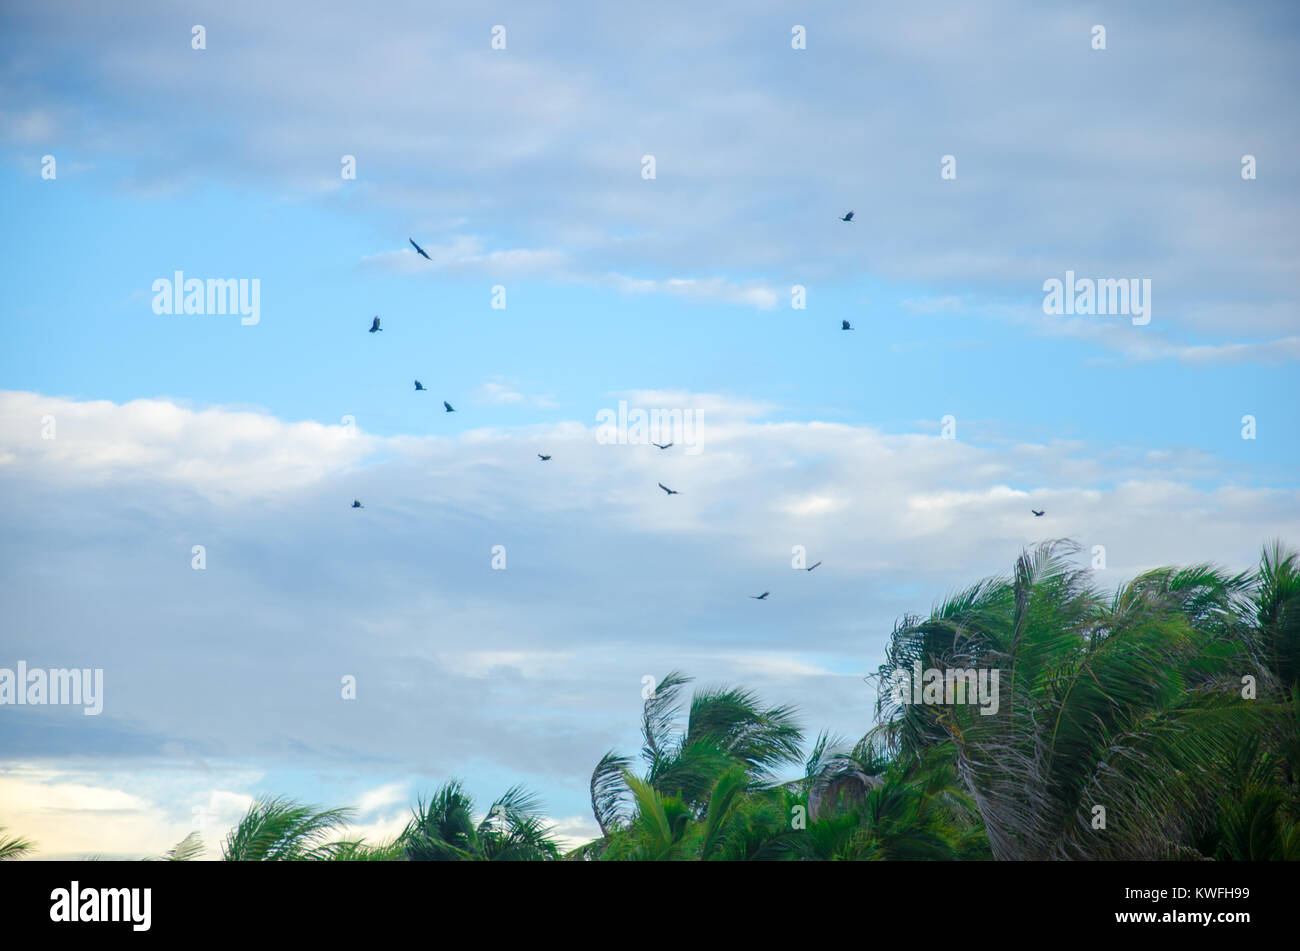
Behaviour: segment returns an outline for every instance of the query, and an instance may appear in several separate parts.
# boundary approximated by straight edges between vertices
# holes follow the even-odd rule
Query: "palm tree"
[[[681,688],[690,680],[674,670],[645,704],[642,727],[646,777],[633,776],[628,758],[609,752],[599,761],[591,781],[592,804],[603,838],[570,854],[575,858],[654,860],[764,860],[988,857],[974,804],[951,787],[955,779],[950,769],[943,782],[937,765],[909,774],[867,739],[849,751],[840,740],[822,731],[813,742],[798,780],[777,781],[775,770],[799,760],[802,736],[790,707],[765,707],[749,690],[709,687],[694,694],[684,728],[678,724]]]
[[[421,799],[410,822],[398,840],[402,856],[413,861],[542,861],[559,859],[560,852],[540,814],[540,802],[535,795],[518,786],[513,787],[491,805],[485,817],[477,823],[473,820],[473,800],[464,792],[460,781],[452,780],[440,787],[427,804]]]
[[[1222,787],[1215,771],[1242,741],[1264,725],[1268,709],[1252,706],[1229,688],[1248,660],[1237,631],[1237,606],[1250,581],[1206,566],[1148,572],[1118,590],[1108,604],[1093,588],[1090,574],[1066,561],[1079,547],[1056,541],[1021,555],[1010,577],[984,581],[938,606],[928,619],[907,618],[896,627],[880,677],[918,660],[929,669],[992,667],[1000,670],[1000,710],[988,717],[971,705],[908,704],[882,694],[878,704],[884,721],[878,732],[900,756],[916,758],[943,744],[951,745],[957,775],[983,820],[993,855],[999,859],[1150,858],[1196,854],[1186,841]],[[1103,814],[1094,807],[1104,806],[1105,828],[1093,824]]]
[[[684,725],[681,721],[682,688],[692,680],[675,669],[664,677],[644,704],[642,722],[642,756],[647,772],[641,780],[630,773],[631,760],[612,751],[600,759],[591,778],[591,802],[603,838],[581,849],[580,856],[609,853],[606,857],[664,859],[690,852],[693,858],[712,858],[725,852],[724,840],[746,826],[742,814],[752,820],[752,794],[773,784],[776,768],[798,761],[802,736],[793,708],[782,706],[766,708],[751,691],[727,687],[708,687],[694,693]]]
[[[870,733],[847,753],[819,740],[807,767],[807,777],[796,786],[807,803],[808,833],[798,844],[802,857],[831,860],[890,860],[991,859],[981,820],[974,802],[959,786],[952,760],[952,745],[939,744],[920,757],[909,759],[891,755],[876,736]]]
[[[700,813],[707,794],[723,774],[738,764],[752,782],[770,780],[776,767],[799,761],[802,734],[792,707],[780,706],[765,709],[754,693],[739,688],[713,687],[697,691],[692,699],[684,727],[679,723],[681,689],[692,680],[675,670],[666,675],[645,703],[642,721],[642,756],[647,768],[646,781],[660,793],[678,796]],[[603,756],[592,777],[593,808],[602,831],[618,827],[631,790],[619,779],[631,762],[612,751]]]
[[[1300,560],[1296,552],[1284,550],[1280,542],[1275,540],[1263,550],[1254,585],[1255,639],[1260,651],[1262,662],[1284,690],[1288,690],[1300,680]]]

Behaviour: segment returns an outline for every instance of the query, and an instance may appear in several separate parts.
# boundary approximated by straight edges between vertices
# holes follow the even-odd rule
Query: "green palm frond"
[[[651,774],[655,773],[664,757],[669,756],[674,745],[674,722],[679,712],[680,695],[682,688],[693,680],[676,670],[671,670],[655,687],[651,697],[646,699],[643,710],[642,727],[643,744],[642,755]]]
[[[690,810],[678,797],[662,796],[653,786],[626,771],[624,777],[637,805],[637,817],[628,833],[616,840],[613,857],[655,861],[669,860],[681,857],[684,850],[684,839],[692,818]]]
[[[190,833],[176,845],[161,856],[162,861],[192,861],[197,859],[207,850],[197,831],[196,831]]]
[[[1251,709],[1219,687],[1244,656],[1233,640],[1240,628],[1235,615],[1248,580],[1205,565],[1148,572],[1120,588],[1107,606],[1096,593],[1086,572],[1066,560],[1073,546],[1054,542],[1021,555],[1008,583],[990,582],[930,619],[909,621],[894,631],[893,657],[919,657],[935,668],[989,666],[1000,669],[1000,712],[988,718],[968,705],[881,705],[901,723],[884,735],[912,755],[948,744],[955,751],[957,774],[984,821],[990,847],[998,858],[1151,857],[1178,852],[1180,839],[1213,786],[1204,780],[1244,736],[1263,727],[1263,708]],[[1093,805],[1105,805],[1112,819],[1108,836],[1096,835],[1090,824]]]
[[[479,835],[507,827],[512,817],[536,815],[540,810],[541,806],[539,797],[521,785],[515,785],[491,804],[485,817],[477,829]]]
[[[400,861],[406,858],[404,846],[400,839],[388,843],[370,844],[360,841],[341,841],[334,844],[334,848],[324,858],[329,861]]]
[[[611,750],[602,757],[593,771],[590,784],[590,794],[593,813],[604,837],[611,835],[615,830],[624,827],[628,819],[629,800],[631,795],[622,774],[631,767],[632,760],[628,757],[622,756]]]
[[[1254,604],[1259,646],[1265,663],[1285,690],[1300,682],[1300,557],[1296,552],[1285,550],[1280,541],[1274,541],[1263,550],[1255,578]]]
[[[349,821],[352,814],[348,809],[318,810],[284,798],[261,798],[254,802],[236,828],[228,835],[221,852],[224,861],[275,861],[316,860],[329,858],[340,846],[333,844],[322,841],[335,829]]]
[[[745,764],[752,775],[758,777],[767,776],[780,765],[799,763],[803,736],[794,707],[780,706],[764,709],[760,700],[753,692],[739,688],[717,687],[698,690],[692,699],[684,747],[709,745],[721,750],[729,757]]]
[[[29,840],[18,837],[8,837],[3,835],[4,827],[0,825],[0,861],[21,859],[35,852],[35,844]]]
[[[473,822],[474,803],[458,780],[451,780],[439,788],[428,802],[420,799],[407,826],[395,844],[407,859],[415,861],[526,861],[559,859],[561,852],[552,837],[552,830],[540,816],[540,800],[522,786],[513,786],[492,803],[484,817],[477,823]]]
[[[718,856],[732,831],[737,812],[749,787],[749,778],[745,769],[737,764],[719,778],[709,797],[697,858],[701,860],[707,860]]]
[[[414,814],[401,836],[407,858],[413,861],[451,861],[470,860],[478,851],[477,825],[473,822],[473,801],[465,794],[461,782],[453,779],[440,786],[428,802],[421,797],[415,807]]]

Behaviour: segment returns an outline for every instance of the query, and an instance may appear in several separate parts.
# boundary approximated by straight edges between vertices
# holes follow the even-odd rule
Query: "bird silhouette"
[[[661,451],[670,447],[675,444],[671,442],[667,444],[650,443]]]
[[[447,413],[455,412],[454,408],[446,401],[444,401],[443,404]]]
[[[850,210],[843,216],[838,219],[845,222],[852,222],[854,215],[854,211]]]
[[[414,382],[414,387],[416,391],[427,391],[427,389],[417,378]]]
[[[820,565],[823,562],[819,561],[812,566],[805,569],[806,571],[810,572]]]
[[[841,330],[848,331],[853,329],[849,321],[846,320],[842,320]]]
[[[669,495],[676,494],[680,494],[678,491],[670,489],[661,483],[657,485]]]
[[[365,508],[360,501],[354,499],[353,504],[352,502],[351,508],[356,509]]]
[[[380,326],[380,319],[378,316],[374,316],[372,324],[368,332],[372,333],[377,332],[383,330]]]
[[[1039,510],[1035,510],[1031,509],[1031,511],[1035,517],[1041,517],[1045,515],[1045,511]]]
[[[408,238],[411,244],[415,249],[417,253],[426,259],[431,261],[432,260],[426,252],[417,244],[412,239]]]
[[[539,453],[538,456],[543,461],[547,461],[551,459],[551,455],[544,455]]]
[[[762,600],[767,598],[771,592],[765,591],[761,595],[757,596],[748,596],[752,599]]]

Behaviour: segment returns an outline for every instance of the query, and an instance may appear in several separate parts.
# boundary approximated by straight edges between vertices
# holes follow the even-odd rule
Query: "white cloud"
[[[22,144],[45,144],[50,142],[56,134],[56,123],[54,117],[48,112],[38,109],[27,109],[21,112],[0,112],[0,129],[3,129],[5,137]]]
[[[465,651],[461,652],[441,652],[438,657],[451,669],[462,676],[482,678],[501,668],[511,668],[524,676],[543,677],[571,665],[575,658],[573,652],[563,651]]]
[[[972,522],[945,541],[950,553],[973,553],[1046,491],[1072,518],[1049,526],[1057,534],[1097,529],[1122,490],[1108,490],[1100,502],[1089,495],[1097,483],[1118,479],[1164,491],[1167,471],[1214,475],[1211,458],[1140,450],[1101,460],[1083,443],[1025,443],[989,450],[931,435],[886,435],[870,427],[818,422],[766,422],[771,405],[718,395],[656,390],[611,394],[635,407],[696,409],[701,454],[597,443],[595,421],[545,423],[522,430],[479,429],[454,437],[378,437],[312,422],[286,423],[262,413],[215,408],[193,410],[162,400],[80,402],[28,393],[0,393],[0,476],[53,487],[146,485],[165,496],[192,490],[220,505],[290,493],[348,478],[353,485],[360,467],[386,459],[368,478],[383,480],[389,505],[416,503],[428,490],[402,484],[409,467],[441,473],[433,501],[509,521],[516,505],[535,512],[579,511],[601,498],[605,522],[649,535],[729,532],[758,546],[760,538],[796,536],[827,515],[825,529],[851,550],[854,525],[871,524],[876,542],[908,544],[933,532],[958,530],[957,518]],[[505,382],[488,382],[479,391],[484,400],[507,404],[528,399]],[[554,454],[548,469],[517,469],[520,448]],[[668,507],[653,488],[659,480],[681,490]],[[58,439],[40,439],[42,417],[56,417]],[[454,475],[473,471],[493,473],[467,481]],[[1214,489],[1186,490],[1208,502]],[[967,564],[975,572],[986,559],[982,553]],[[1262,503],[1275,490],[1259,489],[1254,498]],[[549,480],[539,496],[536,479]],[[798,470],[797,486],[786,473]]]
[[[22,392],[0,391],[0,473],[15,478],[39,477],[49,483],[98,481],[108,483],[120,475],[161,482],[215,496],[269,496],[290,492],[357,463],[375,449],[377,441],[350,425],[325,426],[314,422],[284,423],[262,413],[215,408],[193,410],[164,399],[138,399],[120,405],[107,401],[86,402]]]
[[[106,859],[133,859],[161,856],[192,832],[198,832],[204,847],[198,861],[218,861],[227,834],[239,823],[256,797],[250,793],[215,789],[198,791],[204,782],[210,783],[216,778],[198,769],[189,775],[174,766],[157,763],[138,765],[128,773],[114,768],[86,764],[71,768],[12,763],[0,767],[0,811],[7,834],[34,842],[33,860],[76,860],[96,856]],[[364,791],[353,803],[358,820],[339,826],[329,840],[362,839],[371,846],[392,841],[404,830],[411,816],[406,782],[395,782]],[[568,850],[600,836],[599,829],[589,816],[572,816],[556,820],[546,819],[562,849]],[[226,772],[224,781],[255,783],[256,773]],[[149,788],[149,795],[140,795],[138,790]]]
[[[552,835],[560,845],[562,851],[568,851],[601,837],[600,828],[591,816],[570,816],[546,820],[552,830]]]
[[[473,272],[503,278],[520,275],[539,274],[546,276],[562,275],[569,265],[569,257],[562,251],[551,249],[513,249],[485,251],[481,239],[475,236],[454,235],[449,242],[442,244],[418,242],[429,256],[427,260],[410,247],[362,256],[362,267],[381,269],[405,275],[426,275],[439,271]]]
[[[735,282],[721,277],[706,279],[689,278],[639,279],[612,273],[604,276],[602,282],[614,287],[622,292],[634,294],[663,293],[698,299],[750,306],[762,310],[770,310],[776,307],[780,299],[777,291],[765,281]]]
[[[1126,342],[1122,347],[1123,359],[1136,362],[1164,359],[1174,359],[1183,364],[1194,365],[1241,363],[1273,363],[1300,360],[1300,336],[1292,336],[1273,340],[1208,344],[1184,345],[1157,338]],[[1115,362],[1113,358],[1109,361],[1095,360],[1091,362]]]
[[[498,405],[521,403],[525,401],[524,395],[505,384],[494,382],[489,382],[482,385],[479,389],[479,395],[486,402]]]
[[[925,298],[907,298],[900,302],[901,308],[911,313],[924,315],[942,313],[951,313],[960,311],[964,305],[963,300],[959,297],[951,295],[937,297]]]
[[[187,769],[162,763],[103,766],[86,763],[68,766],[13,762],[0,767],[0,812],[9,833],[34,842],[36,859],[81,859],[95,854],[104,858],[137,858],[162,855],[192,832],[199,831],[206,847],[203,859],[218,859],[225,834],[243,817],[253,797],[228,791],[216,785],[255,783],[258,774],[245,768]]]
[[[556,405],[554,398],[548,395],[526,395],[518,389],[516,384],[498,378],[486,382],[477,389],[476,395],[480,401],[492,405],[530,405],[541,408],[550,408]]]
[[[367,816],[387,806],[405,802],[408,798],[407,785],[403,783],[389,783],[367,791],[358,798],[356,804],[356,809],[359,815]]]
[[[783,678],[812,677],[832,677],[837,676],[834,672],[811,663],[796,655],[779,653],[765,654],[747,653],[749,654],[719,654],[718,658],[728,662],[743,672]]]

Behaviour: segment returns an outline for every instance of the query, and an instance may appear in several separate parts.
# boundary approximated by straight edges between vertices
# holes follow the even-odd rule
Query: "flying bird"
[[[1031,511],[1035,517],[1041,517],[1045,515],[1045,511],[1041,510],[1035,510],[1031,509]]]
[[[652,443],[650,444],[661,450],[671,447],[675,443],[669,442],[671,443],[660,445],[662,444]]]
[[[854,215],[854,211],[850,210],[843,216],[838,219],[845,222],[852,222]]]
[[[354,499],[353,504],[352,502],[351,508],[356,509],[365,508],[360,501]]]
[[[446,401],[444,401],[443,404],[447,413],[455,412],[454,408]]]
[[[761,594],[762,595],[756,596],[748,596],[752,599],[762,600],[767,598],[770,592],[766,591]]]
[[[417,244],[412,239],[408,238],[411,244],[415,249],[418,254],[428,260],[432,260],[426,252]]]
[[[383,330],[380,326],[380,319],[378,316],[374,316],[372,324],[370,328],[369,327],[369,332],[372,333],[377,332]]]
[[[806,571],[810,572],[820,565],[823,562],[819,561],[812,566],[805,569]]]
[[[676,494],[680,494],[677,490],[673,490],[668,488],[661,483],[658,483],[659,488],[663,490],[669,495]]]
[[[427,389],[418,379],[414,381],[414,387],[416,391],[427,391]]]
[[[551,459],[551,455],[544,455],[539,453],[538,456],[543,461],[547,461]]]
[[[848,331],[853,329],[849,321],[843,319],[841,329],[845,331]]]

